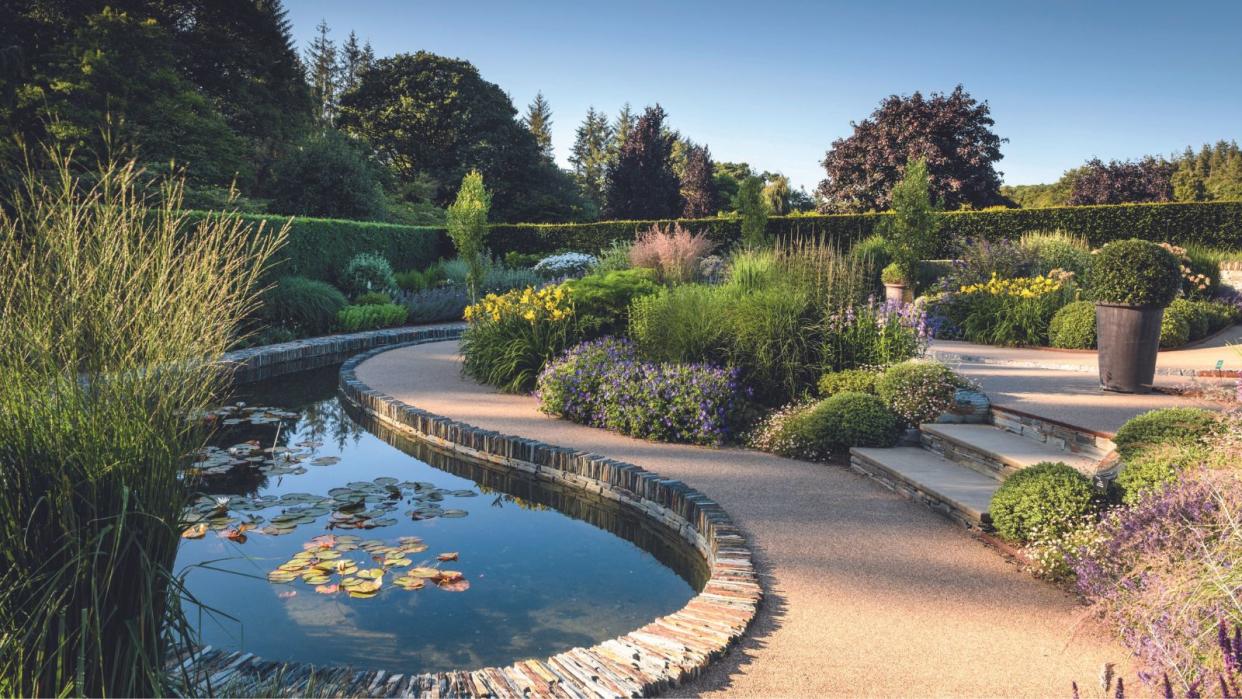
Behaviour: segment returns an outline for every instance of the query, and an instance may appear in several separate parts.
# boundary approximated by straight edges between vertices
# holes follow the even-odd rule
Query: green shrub
[[[390,303],[381,305],[352,305],[342,308],[339,312],[337,317],[338,325],[343,332],[355,332],[397,326],[404,324],[407,318],[407,310],[405,306]]]
[[[1086,274],[1090,268],[1092,257],[1090,247],[1085,238],[1060,231],[1046,232],[1039,231],[1022,234],[1018,245],[1028,253],[1034,262],[1034,272],[1038,274],[1047,274],[1053,270],[1058,269],[1071,272],[1080,277]]]
[[[645,357],[657,361],[675,363],[709,362],[723,365],[730,331],[729,310],[732,304],[733,293],[725,287],[687,284],[660,290],[658,293],[637,298],[631,305],[628,333]]]
[[[894,262],[884,267],[881,271],[880,279],[883,284],[888,285],[905,285],[907,282],[907,275],[898,263]]]
[[[590,274],[579,279],[569,281],[565,284],[573,300],[579,335],[586,339],[623,332],[628,324],[630,306],[635,299],[656,293],[660,288],[651,269],[626,269]]]
[[[876,392],[888,407],[912,425],[917,425],[934,420],[951,407],[957,390],[968,384],[946,365],[933,361],[916,360],[897,364],[885,370],[876,381]]]
[[[1121,491],[1122,501],[1127,504],[1134,504],[1150,493],[1158,491],[1175,481],[1182,472],[1204,460],[1204,447],[1184,444],[1157,444],[1147,446],[1125,461],[1115,481]]]
[[[1242,308],[1223,301],[1191,301],[1201,311],[1208,323],[1208,334],[1218,331],[1242,320]]]
[[[1113,440],[1122,461],[1134,458],[1147,448],[1163,444],[1188,446],[1196,444],[1220,430],[1220,420],[1215,412],[1199,408],[1166,408],[1148,412],[1130,419],[1118,431]]]
[[[446,321],[462,321],[464,310],[469,304],[468,294],[464,285],[451,285],[428,288],[415,292],[401,292],[396,300],[408,309],[407,321],[411,324],[419,324]]]
[[[397,273],[394,276],[397,287],[403,291],[414,292],[421,291],[429,287],[428,278],[421,272],[417,270],[408,270],[408,271]]]
[[[874,394],[880,372],[869,369],[845,369],[847,370],[825,372],[820,378],[817,386],[821,396],[827,397],[842,393],[851,392]]]
[[[534,270],[522,268],[512,268],[498,264],[493,263],[485,265],[480,290],[484,293],[500,294],[515,289],[537,286],[543,283],[542,279]]]
[[[377,292],[368,292],[359,296],[355,299],[354,304],[362,306],[369,305],[385,305],[392,304],[392,299],[387,293]]]
[[[766,427],[767,434],[756,437],[755,446],[787,457],[811,460],[823,460],[852,447],[890,447],[896,444],[901,422],[876,395],[854,392],[844,392],[797,409],[780,413]]]
[[[1071,467],[1061,462],[1043,462],[1019,471],[1007,477],[993,496],[990,507],[991,520],[998,534],[1010,541],[1026,543],[1035,535],[1047,538],[1067,533],[1080,524],[1084,518],[1098,511],[1098,505],[1089,480]]]
[[[631,268],[630,255],[633,244],[633,240],[615,240],[599,251],[594,271],[604,273],[612,271],[626,270]]]
[[[348,304],[343,294],[328,283],[303,277],[283,277],[261,295],[261,306],[258,313],[260,319],[270,326],[285,326],[301,336],[313,336],[328,333],[336,322],[338,312]]]
[[[1177,258],[1168,250],[1152,242],[1136,239],[1109,242],[1094,257],[1089,275],[1091,292],[1095,300],[1106,303],[1145,306],[1167,306],[1176,296],[1182,284],[1182,279]]]
[[[491,206],[492,195],[484,186],[482,174],[477,170],[472,170],[463,177],[456,199],[446,210],[446,231],[460,257],[467,264],[468,270],[466,282],[473,298],[478,294],[485,270],[484,254],[487,231],[487,222]]]
[[[1201,339],[1209,333],[1210,320],[1202,302],[1193,302],[1183,298],[1174,300],[1165,310],[1165,316],[1174,316],[1184,318],[1187,324],[1189,332],[1188,337],[1190,341]]]
[[[533,266],[546,256],[541,253],[525,254],[512,251],[510,251],[504,255],[503,260],[505,265],[511,268],[529,268]]]
[[[1160,349],[1171,349],[1183,346],[1190,340],[1190,325],[1185,315],[1175,313],[1169,314],[1167,310],[1162,318],[1159,343]]]
[[[1049,341],[1051,346],[1066,349],[1091,349],[1096,347],[1096,311],[1094,303],[1087,301],[1076,301],[1063,306],[1052,318],[1049,327]]]
[[[383,256],[371,253],[360,253],[349,260],[342,271],[340,277],[343,290],[351,296],[356,296],[373,291],[383,292],[396,288],[396,281],[390,264]]]
[[[868,236],[856,242],[850,249],[850,256],[854,263],[866,269],[873,289],[878,289],[882,283],[881,278],[881,271],[892,263],[892,255],[887,242],[880,234]]]

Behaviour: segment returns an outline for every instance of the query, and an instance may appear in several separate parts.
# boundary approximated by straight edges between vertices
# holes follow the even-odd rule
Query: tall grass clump
[[[50,151],[51,176],[25,175],[0,214],[0,460],[0,694],[32,696],[152,696],[166,693],[165,660],[171,647],[182,649],[193,634],[180,611],[180,584],[172,573],[187,492],[178,468],[204,438],[193,417],[216,401],[228,378],[217,361],[234,340],[240,320],[255,309],[257,279],[286,234],[260,235],[231,215],[205,217],[191,226],[182,214],[183,184],[167,179],[156,192],[139,186],[144,176],[133,164],[107,163],[88,175],[76,174],[70,155]]]
[[[816,237],[786,239],[777,244],[774,251],[778,277],[783,281],[804,291],[812,305],[828,315],[865,300],[869,290],[865,268],[855,263],[848,254],[844,254],[832,241]]]
[[[632,266],[655,269],[661,282],[668,284],[678,284],[694,281],[699,272],[699,262],[712,251],[714,244],[704,232],[695,234],[675,223],[668,229],[655,225],[640,235],[630,248],[629,255]]]

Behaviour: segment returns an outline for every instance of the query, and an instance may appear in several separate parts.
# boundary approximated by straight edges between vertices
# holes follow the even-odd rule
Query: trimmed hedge
[[[979,239],[1018,239],[1023,233],[1058,229],[1086,237],[1092,246],[1100,246],[1115,239],[1135,237],[1158,242],[1242,248],[1242,201],[1223,202],[1161,203],[946,212],[942,218],[942,240]],[[374,252],[385,256],[396,270],[423,269],[440,257],[452,257],[453,249],[442,227],[406,226],[386,223],[294,217],[290,241],[279,257],[274,276],[295,274],[336,282],[339,267],[359,252]],[[572,224],[498,224],[490,227],[487,243],[493,254],[541,254],[568,250],[595,253],[617,240],[633,240],[638,232],[657,224],[680,223],[696,232],[703,231],[722,248],[741,239],[741,218],[612,221]],[[772,237],[827,236],[844,248],[881,230],[890,213],[851,214],[768,217],[767,232]],[[279,228],[290,217],[241,214],[244,219]],[[186,212],[193,218],[200,218],[208,212]]]
[[[289,219],[293,219],[287,244],[274,256],[269,274],[271,278],[290,275],[306,276],[339,285],[341,271],[350,260],[360,253],[375,253],[384,257],[397,270],[424,269],[442,257],[452,257],[453,250],[443,228],[410,226],[374,222],[268,215],[238,214],[243,220],[255,224],[266,222],[265,231],[278,231]],[[186,213],[192,224],[212,212],[191,211]]]

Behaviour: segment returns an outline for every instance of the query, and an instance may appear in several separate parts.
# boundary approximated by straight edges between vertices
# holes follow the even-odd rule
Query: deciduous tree
[[[1176,166],[1164,159],[1148,156],[1138,161],[1112,161],[1105,163],[1097,158],[1087,162],[1075,180],[1069,201],[1070,205],[1114,204],[1170,201],[1173,195],[1172,176]]]
[[[869,118],[853,124],[854,132],[851,136],[834,141],[823,162],[827,174],[817,190],[826,210],[853,212],[887,209],[891,202],[891,193],[910,160],[920,157],[926,161],[932,195],[948,209],[967,207],[981,208],[1002,203],[999,193],[1000,175],[993,165],[1002,158],[999,145],[1005,141],[992,132],[993,122],[987,102],[977,102],[960,85],[949,94],[933,93],[926,99],[919,91],[909,96],[893,95],[885,99]]]
[[[682,216],[688,218],[698,218],[712,216],[716,211],[716,195],[713,175],[714,165],[707,147],[688,143],[685,153],[685,162],[682,169],[680,194],[684,202]]]

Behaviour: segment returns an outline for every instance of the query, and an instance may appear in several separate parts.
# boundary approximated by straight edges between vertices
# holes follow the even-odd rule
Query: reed
[[[217,360],[236,338],[241,319],[254,310],[259,276],[288,231],[263,236],[233,215],[210,216],[191,224],[181,213],[183,182],[169,177],[153,189],[142,186],[147,177],[131,162],[105,162],[89,174],[76,169],[71,153],[52,150],[46,155],[51,167],[38,176],[29,165],[0,216],[0,445],[0,694],[32,696],[144,696],[160,694],[169,686],[164,670],[171,644],[189,644],[193,635],[181,611],[181,585],[172,572],[188,489],[179,476],[185,458],[205,437],[193,417],[217,400],[229,379]]]

